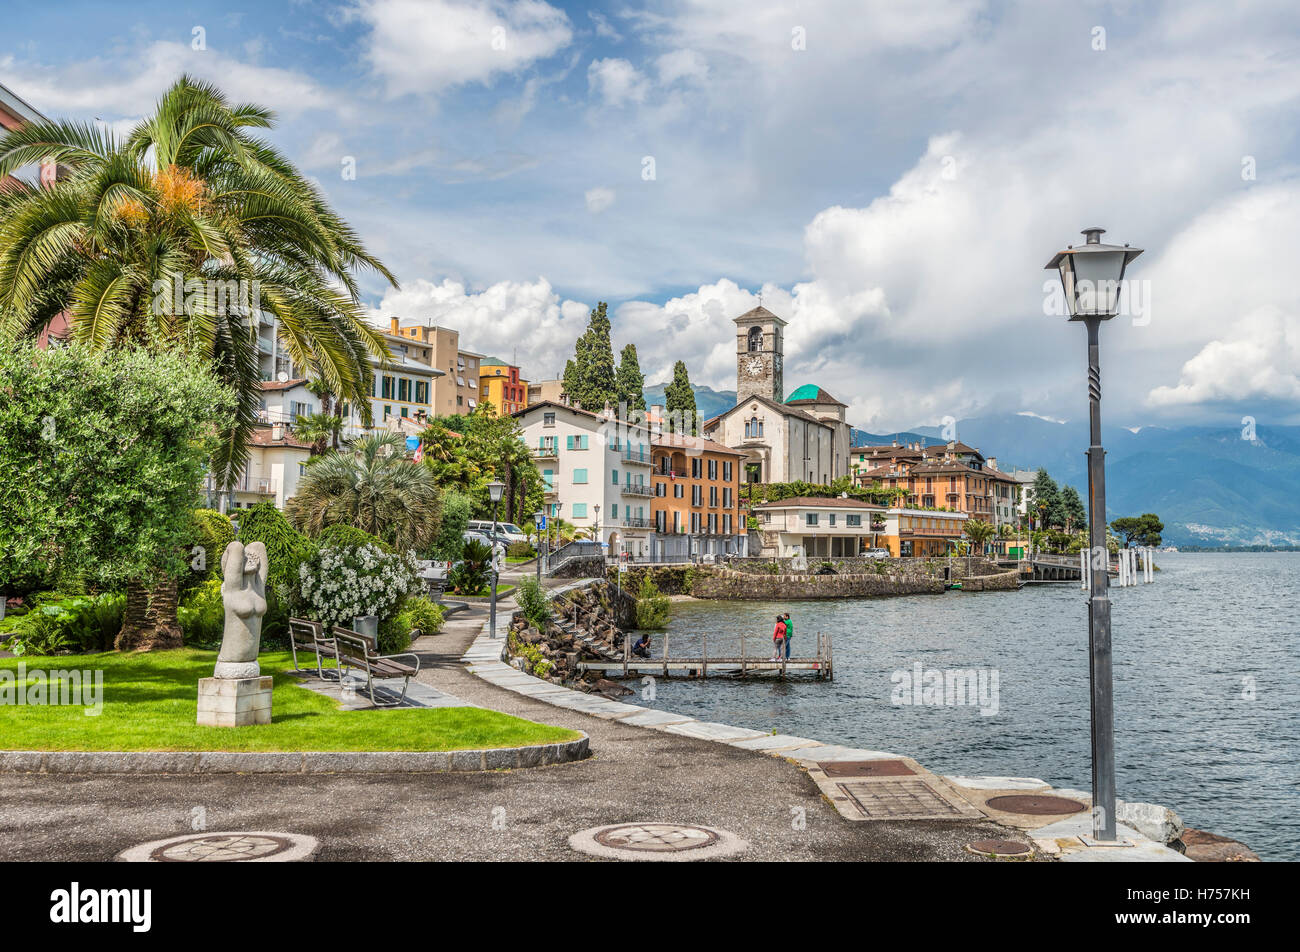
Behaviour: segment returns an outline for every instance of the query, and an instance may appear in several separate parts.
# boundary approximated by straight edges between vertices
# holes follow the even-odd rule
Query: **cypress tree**
[[[672,380],[665,389],[665,401],[671,431],[678,431],[677,420],[681,421],[680,431],[694,435],[698,432],[697,410],[694,392],[690,383],[686,366],[683,361],[677,360],[674,365]]]
[[[625,403],[628,411],[646,409],[644,394],[644,376],[640,369],[635,344],[628,344],[622,349],[616,375],[616,388],[618,402]]]

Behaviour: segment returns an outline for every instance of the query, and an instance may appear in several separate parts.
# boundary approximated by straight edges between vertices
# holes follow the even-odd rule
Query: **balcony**
[[[637,483],[631,483],[620,486],[620,490],[623,495],[649,497],[653,495],[653,491],[651,486],[647,484]]]
[[[651,528],[654,522],[648,518],[629,517],[622,520],[622,525],[627,528]]]
[[[627,448],[624,448],[620,456],[621,460],[626,463],[636,463],[645,465],[649,467],[653,465],[652,455],[650,452],[638,451]]]
[[[538,447],[532,448],[531,452],[533,459],[558,459],[559,451],[558,445],[552,444]]]

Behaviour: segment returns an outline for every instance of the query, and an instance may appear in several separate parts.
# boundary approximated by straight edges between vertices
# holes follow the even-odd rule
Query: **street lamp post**
[[[1105,229],[1085,228],[1086,244],[1058,252],[1045,268],[1059,272],[1071,321],[1084,322],[1087,331],[1090,444],[1088,450],[1088,477],[1091,573],[1089,607],[1092,767],[1093,839],[1108,843],[1116,840],[1115,800],[1116,796],[1112,676],[1111,620],[1105,540],[1106,524],[1104,450],[1101,444],[1099,330],[1101,323],[1116,316],[1121,283],[1128,265],[1143,249],[1103,244],[1099,240]]]
[[[541,567],[543,555],[542,548],[542,521],[544,517],[544,511],[538,510],[534,515],[534,525],[537,532],[537,549],[535,561],[536,563],[536,576],[539,586],[541,581]]]
[[[594,510],[594,520],[593,537],[598,547],[600,544],[600,530],[599,517],[601,508],[600,504],[595,504],[593,508]]]
[[[498,581],[497,558],[497,509],[504,492],[505,484],[494,479],[487,487],[492,505],[493,531],[490,542],[492,574],[491,579],[491,592],[489,625],[492,639],[497,637],[496,618]]]

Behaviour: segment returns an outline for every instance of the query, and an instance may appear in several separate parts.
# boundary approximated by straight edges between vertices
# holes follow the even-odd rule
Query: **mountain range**
[[[1226,426],[1148,426],[1136,428],[1103,425],[1103,444],[1106,449],[1108,518],[1155,512],[1165,524],[1164,540],[1173,545],[1300,545],[1300,426],[1258,426],[1252,430]],[[1045,468],[1060,485],[1074,485],[1086,499],[1086,455],[1088,432],[1086,419],[1062,422],[1027,414],[1010,413],[988,415],[957,421],[955,437],[997,459],[1000,470]],[[872,433],[854,428],[853,445],[917,442],[925,444],[944,442],[939,427],[916,427],[906,432]],[[705,420],[735,405],[735,392],[695,386],[698,415]],[[664,402],[662,385],[645,389],[647,404]]]

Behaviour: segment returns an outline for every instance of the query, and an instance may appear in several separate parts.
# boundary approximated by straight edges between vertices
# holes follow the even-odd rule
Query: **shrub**
[[[427,556],[437,560],[455,562],[463,559],[464,535],[473,511],[473,502],[467,495],[454,491],[443,492],[441,503],[442,509],[439,531]]]
[[[532,626],[540,630],[544,630],[546,623],[551,615],[550,601],[545,591],[534,577],[528,576],[521,581],[516,592],[516,600],[522,613]]]
[[[191,550],[187,553],[190,560],[189,571],[180,578],[181,589],[187,589],[206,579],[220,578],[220,560],[228,544],[235,539],[235,530],[230,518],[214,509],[193,509]],[[194,545],[202,548],[202,560],[196,563],[203,567],[195,569],[197,554],[193,550]]]
[[[239,540],[246,545],[254,541],[261,541],[266,547],[269,564],[269,581],[281,586],[290,585],[298,578],[298,565],[310,555],[315,547],[309,540],[294,529],[282,513],[271,502],[263,502],[239,513]]]
[[[448,577],[448,582],[454,592],[460,594],[479,595],[488,587],[491,571],[492,546],[476,539],[465,540],[463,546],[463,559],[454,566]]]
[[[196,585],[182,599],[178,608],[178,616],[182,630],[184,642],[187,646],[208,649],[219,647],[224,629],[224,607],[221,594],[221,578],[213,578]]]
[[[110,592],[95,596],[65,596],[58,593],[49,593],[36,599],[36,605],[18,620],[11,629],[11,649],[16,654],[54,654],[108,650],[121,629],[125,605],[125,595]]]
[[[406,651],[410,646],[412,638],[410,621],[408,616],[399,613],[387,619],[382,619],[378,627],[377,644],[379,653],[387,655]]]
[[[413,558],[408,554],[387,553],[375,545],[328,547],[318,550],[300,563],[298,584],[292,591],[293,602],[300,612],[328,626],[337,625],[350,628],[356,615],[376,615],[383,621],[393,617],[405,596],[418,592],[420,583]]]
[[[369,545],[375,545],[387,552],[393,551],[391,546],[371,534],[353,526],[342,524],[335,524],[324,529],[316,539],[316,544],[320,547],[336,547]]]
[[[648,572],[643,578],[638,593],[635,611],[637,629],[663,629],[669,620],[671,609],[671,600],[661,593]]]
[[[437,634],[441,630],[444,620],[444,609],[426,596],[418,595],[407,598],[398,614],[407,618],[409,630],[425,635]]]
[[[506,555],[511,558],[530,558],[534,556],[535,552],[531,544],[525,541],[517,541],[511,543],[507,546]]]

